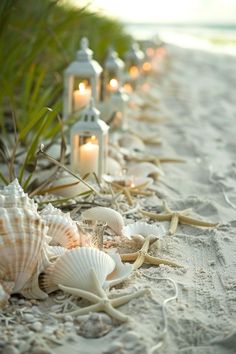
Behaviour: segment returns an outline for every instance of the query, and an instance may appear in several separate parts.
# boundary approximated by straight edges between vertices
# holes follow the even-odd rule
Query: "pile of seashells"
[[[39,212],[37,204],[24,192],[16,179],[0,191],[0,309],[6,305],[11,294],[18,293],[29,299],[46,299],[50,293],[56,290],[79,289],[84,294],[88,293],[96,294],[97,298],[107,289],[121,282],[129,276],[133,269],[131,264],[122,262],[119,254],[115,252],[104,252],[86,245],[86,241],[77,222],[71,219],[69,213],[65,213],[49,204]],[[113,209],[102,207],[95,207],[85,211],[81,216],[85,219],[105,221],[115,234],[125,236],[124,222],[122,216]],[[152,231],[160,236],[164,235],[163,227],[153,227]]]

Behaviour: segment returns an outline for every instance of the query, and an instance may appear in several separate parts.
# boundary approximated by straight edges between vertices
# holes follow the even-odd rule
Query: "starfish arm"
[[[166,213],[172,214],[172,211],[169,207],[166,201],[164,199],[163,201],[163,207]]]
[[[92,293],[81,289],[64,286],[60,284],[57,286],[62,290],[72,295],[79,297],[81,297],[93,303],[95,303],[99,301],[100,299],[98,296]]]
[[[124,186],[123,191],[127,199],[129,205],[132,206],[133,204],[133,200],[130,193],[129,189],[126,187],[125,188]]]
[[[134,298],[144,295],[146,292],[147,294],[147,289],[142,289],[134,293],[126,295],[113,299],[110,300],[112,306],[117,307],[121,306],[126,303],[133,299]]]
[[[192,208],[186,208],[188,209],[181,210],[179,213],[182,215],[187,215],[192,212]]]
[[[135,270],[141,267],[143,264],[145,260],[145,255],[143,254],[139,254],[139,255],[133,264],[133,269]]]
[[[171,220],[172,216],[172,214],[159,214],[151,212],[145,211],[146,210],[141,210],[141,212],[143,215],[155,220],[162,221],[167,221]]]
[[[110,302],[108,303],[103,305],[102,310],[108,314],[113,318],[117,319],[119,321],[124,322],[128,320],[130,318],[126,315],[125,315],[119,311],[113,308]]]
[[[66,313],[67,316],[68,314],[73,316],[73,315],[77,316],[78,315],[82,315],[89,314],[91,312],[97,312],[101,311],[101,307],[102,308],[100,303],[97,303],[83,308],[79,308],[73,311],[69,312]],[[60,318],[64,318],[65,314],[53,314],[53,317]]]
[[[159,258],[148,255],[146,255],[146,262],[147,262],[153,265],[158,265],[162,264],[174,267],[181,267],[181,265],[179,265],[176,263],[169,260]]]
[[[196,219],[188,217],[189,216],[182,215],[180,214],[179,218],[181,223],[186,224],[188,224],[203,227],[214,227],[218,226],[218,223],[212,223]]]
[[[176,215],[175,212],[172,216],[170,225],[169,230],[169,235],[174,235],[176,232],[178,225],[179,221],[179,217],[177,213]]]
[[[178,158],[160,157],[159,158],[160,163],[185,163],[186,161],[186,160]]]
[[[134,252],[136,253],[121,254],[120,255],[122,261],[127,261],[127,262],[131,261],[135,261],[137,258],[139,254],[138,252]]]
[[[96,291],[97,295],[103,298],[107,299],[107,295],[105,291],[102,287],[99,282],[94,268],[92,268],[91,271],[91,275],[93,283],[94,286]]]
[[[147,252],[149,248],[150,244],[150,242],[153,238],[152,235],[150,235],[146,237],[144,242],[140,250],[140,252]]]

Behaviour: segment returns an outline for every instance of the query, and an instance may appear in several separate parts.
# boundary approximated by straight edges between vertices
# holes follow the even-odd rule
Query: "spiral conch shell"
[[[0,286],[0,307],[5,305],[11,293],[24,293],[25,286],[30,289],[35,287],[35,292],[40,299],[48,296],[39,289],[37,281],[39,273],[37,273],[50,264],[47,254],[47,247],[46,243],[47,233],[47,227],[37,211],[37,206],[22,189],[16,179],[0,192]],[[29,291],[31,297],[31,292]]]
[[[82,218],[84,219],[96,221],[101,221],[106,222],[109,227],[118,235],[122,235],[121,231],[124,226],[124,221],[122,215],[118,212],[111,208],[97,206],[99,207],[95,207],[88,209],[82,213]]]
[[[103,288],[107,288],[119,283],[129,276],[132,271],[132,266],[129,264],[124,264],[122,263],[118,254],[113,254],[109,255],[95,248],[82,247],[69,250],[63,255],[52,265],[46,270],[42,280],[42,286],[45,291],[49,293],[58,289],[58,284],[70,287],[77,288],[91,292],[96,292],[93,281],[91,278],[91,269],[94,269],[99,283]]]
[[[77,226],[76,222],[72,220],[69,213],[64,213],[60,210],[54,207],[49,203],[40,213],[43,219],[48,227],[48,234],[51,238],[50,245],[55,246],[61,246],[69,249],[75,247],[80,246],[81,241],[80,240],[80,235]]]

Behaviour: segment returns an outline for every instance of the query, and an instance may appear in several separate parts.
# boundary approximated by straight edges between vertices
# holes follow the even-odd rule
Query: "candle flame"
[[[142,66],[143,70],[146,72],[150,71],[152,67],[151,65],[152,64],[148,62],[144,62]]]
[[[127,93],[131,93],[133,91],[132,87],[129,83],[125,83],[127,84],[124,84],[124,89]]]
[[[137,78],[139,74],[139,70],[137,66],[131,66],[129,70],[130,76],[134,79],[136,79]]]
[[[155,52],[153,48],[150,47],[146,49],[146,52],[147,56],[151,56],[150,57],[154,55]]]
[[[85,85],[82,81],[82,83],[79,83],[79,91],[82,93],[86,92],[85,91]]]
[[[118,81],[117,80],[113,78],[114,79],[111,79],[109,83],[111,87],[115,89],[116,88],[118,87]]]

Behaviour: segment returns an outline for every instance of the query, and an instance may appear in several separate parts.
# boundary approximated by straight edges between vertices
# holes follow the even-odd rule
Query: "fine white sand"
[[[143,100],[153,104],[146,109],[147,119],[152,115],[157,121],[136,121],[135,110],[130,110],[129,125],[141,132],[154,132],[162,138],[163,143],[159,146],[147,146],[147,150],[160,156],[179,157],[185,159],[186,163],[162,165],[165,175],[156,184],[157,195],[141,200],[143,207],[156,212],[162,211],[162,203],[160,197],[166,200],[171,208],[178,210],[192,208],[192,217],[220,223],[218,229],[206,229],[193,227],[189,225],[180,225],[175,236],[167,236],[150,250],[153,255],[173,260],[185,267],[177,269],[164,266],[157,267],[144,266],[116,289],[111,289],[111,294],[134,292],[139,288],[148,287],[152,293],[133,300],[119,309],[130,317],[130,321],[122,325],[113,323],[104,315],[100,332],[105,328],[106,335],[90,339],[80,336],[79,318],[74,320],[69,316],[63,321],[47,320],[47,314],[55,304],[52,297],[44,303],[22,300],[20,305],[18,298],[13,297],[7,312],[8,316],[15,318],[7,331],[6,324],[2,322],[5,327],[0,335],[3,347],[5,338],[14,338],[15,326],[23,326],[22,333],[27,327],[25,343],[33,342],[28,338],[35,338],[35,351],[26,346],[25,350],[20,350],[20,345],[12,341],[16,353],[49,353],[42,350],[44,341],[56,354],[121,354],[140,354],[151,353],[178,354],[232,354],[236,352],[236,229],[236,163],[235,159],[236,153],[236,63],[235,58],[198,51],[182,49],[170,45],[168,49],[167,64],[163,75],[149,78],[150,92],[140,94]],[[173,283],[165,278],[170,278],[176,282],[178,290],[178,298],[166,304],[167,331],[163,334],[164,322],[162,307],[164,300],[176,294]],[[44,327],[34,328],[24,316],[29,310]],[[61,345],[54,344],[48,338],[56,334],[62,341]],[[165,117],[166,121],[158,124],[158,117]],[[2,353],[14,353],[5,349]],[[140,215],[134,215],[136,220],[140,219]],[[169,224],[165,221],[164,226],[168,229]],[[92,326],[92,322],[87,321],[88,325]],[[143,275],[154,277],[149,279]],[[157,344],[157,350],[152,350]]]

